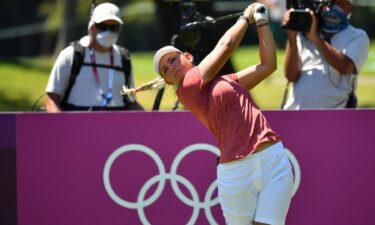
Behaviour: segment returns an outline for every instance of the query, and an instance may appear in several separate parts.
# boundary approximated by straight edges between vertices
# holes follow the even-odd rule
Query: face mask
[[[103,47],[108,48],[110,47],[117,42],[118,38],[118,34],[108,31],[105,31],[101,32],[96,35],[96,39],[99,44]]]
[[[344,29],[349,25],[348,18],[348,17],[341,8],[335,5],[327,11],[323,12],[321,16],[322,22],[322,30],[328,33],[336,33]]]

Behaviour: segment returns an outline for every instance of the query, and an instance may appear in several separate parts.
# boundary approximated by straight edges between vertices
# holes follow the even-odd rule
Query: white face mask
[[[96,39],[99,44],[103,47],[108,48],[115,44],[117,41],[119,36],[117,35],[119,34],[109,31],[104,31],[102,32],[101,32],[96,35]]]

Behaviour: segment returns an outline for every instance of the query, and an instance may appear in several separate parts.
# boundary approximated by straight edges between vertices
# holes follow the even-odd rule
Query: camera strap
[[[285,103],[286,105],[287,96],[289,92],[289,87],[290,83],[288,80],[284,91],[282,100],[280,108],[281,110],[284,109]]]

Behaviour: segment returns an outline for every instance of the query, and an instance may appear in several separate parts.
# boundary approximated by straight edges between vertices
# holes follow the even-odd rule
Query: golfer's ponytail
[[[161,88],[165,87],[166,84],[163,78],[161,77],[157,77],[157,78],[151,81],[136,88],[133,88],[129,89],[125,84],[121,93],[123,95],[127,95],[131,97],[134,97],[138,91],[139,92],[149,90],[157,90]]]

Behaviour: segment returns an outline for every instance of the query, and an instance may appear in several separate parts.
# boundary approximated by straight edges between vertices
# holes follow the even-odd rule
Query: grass
[[[47,81],[50,69],[50,65],[43,67],[40,65],[46,65],[46,60],[42,59],[38,59],[36,60],[28,60],[16,62],[0,62],[0,81],[1,79],[0,88],[0,111],[30,111],[33,102],[42,94]],[[35,63],[33,65],[26,62]]]
[[[45,87],[49,78],[49,74],[55,59],[46,57],[38,57],[36,58],[23,58],[16,61],[0,61],[0,111],[30,111],[33,105],[40,97],[37,107],[43,107],[44,103],[44,97],[40,98],[44,92]],[[277,53],[278,57],[278,68],[276,72],[255,88],[251,92],[259,107],[263,109],[279,109],[286,83],[283,73],[282,60],[285,52],[280,49]],[[357,92],[360,108],[375,108],[375,42],[372,42],[368,59],[361,72]],[[132,55],[135,77],[135,82],[137,86],[147,82],[156,77],[152,64],[153,52],[134,52]],[[245,68],[247,66],[258,62],[258,51],[257,47],[240,47],[235,53],[232,58],[234,64],[237,69]],[[160,106],[160,110],[171,110],[177,99],[174,93],[174,87],[168,87],[165,92]],[[138,94],[138,99],[148,112],[151,110],[157,93],[151,91]],[[179,109],[182,109],[181,104]]]

